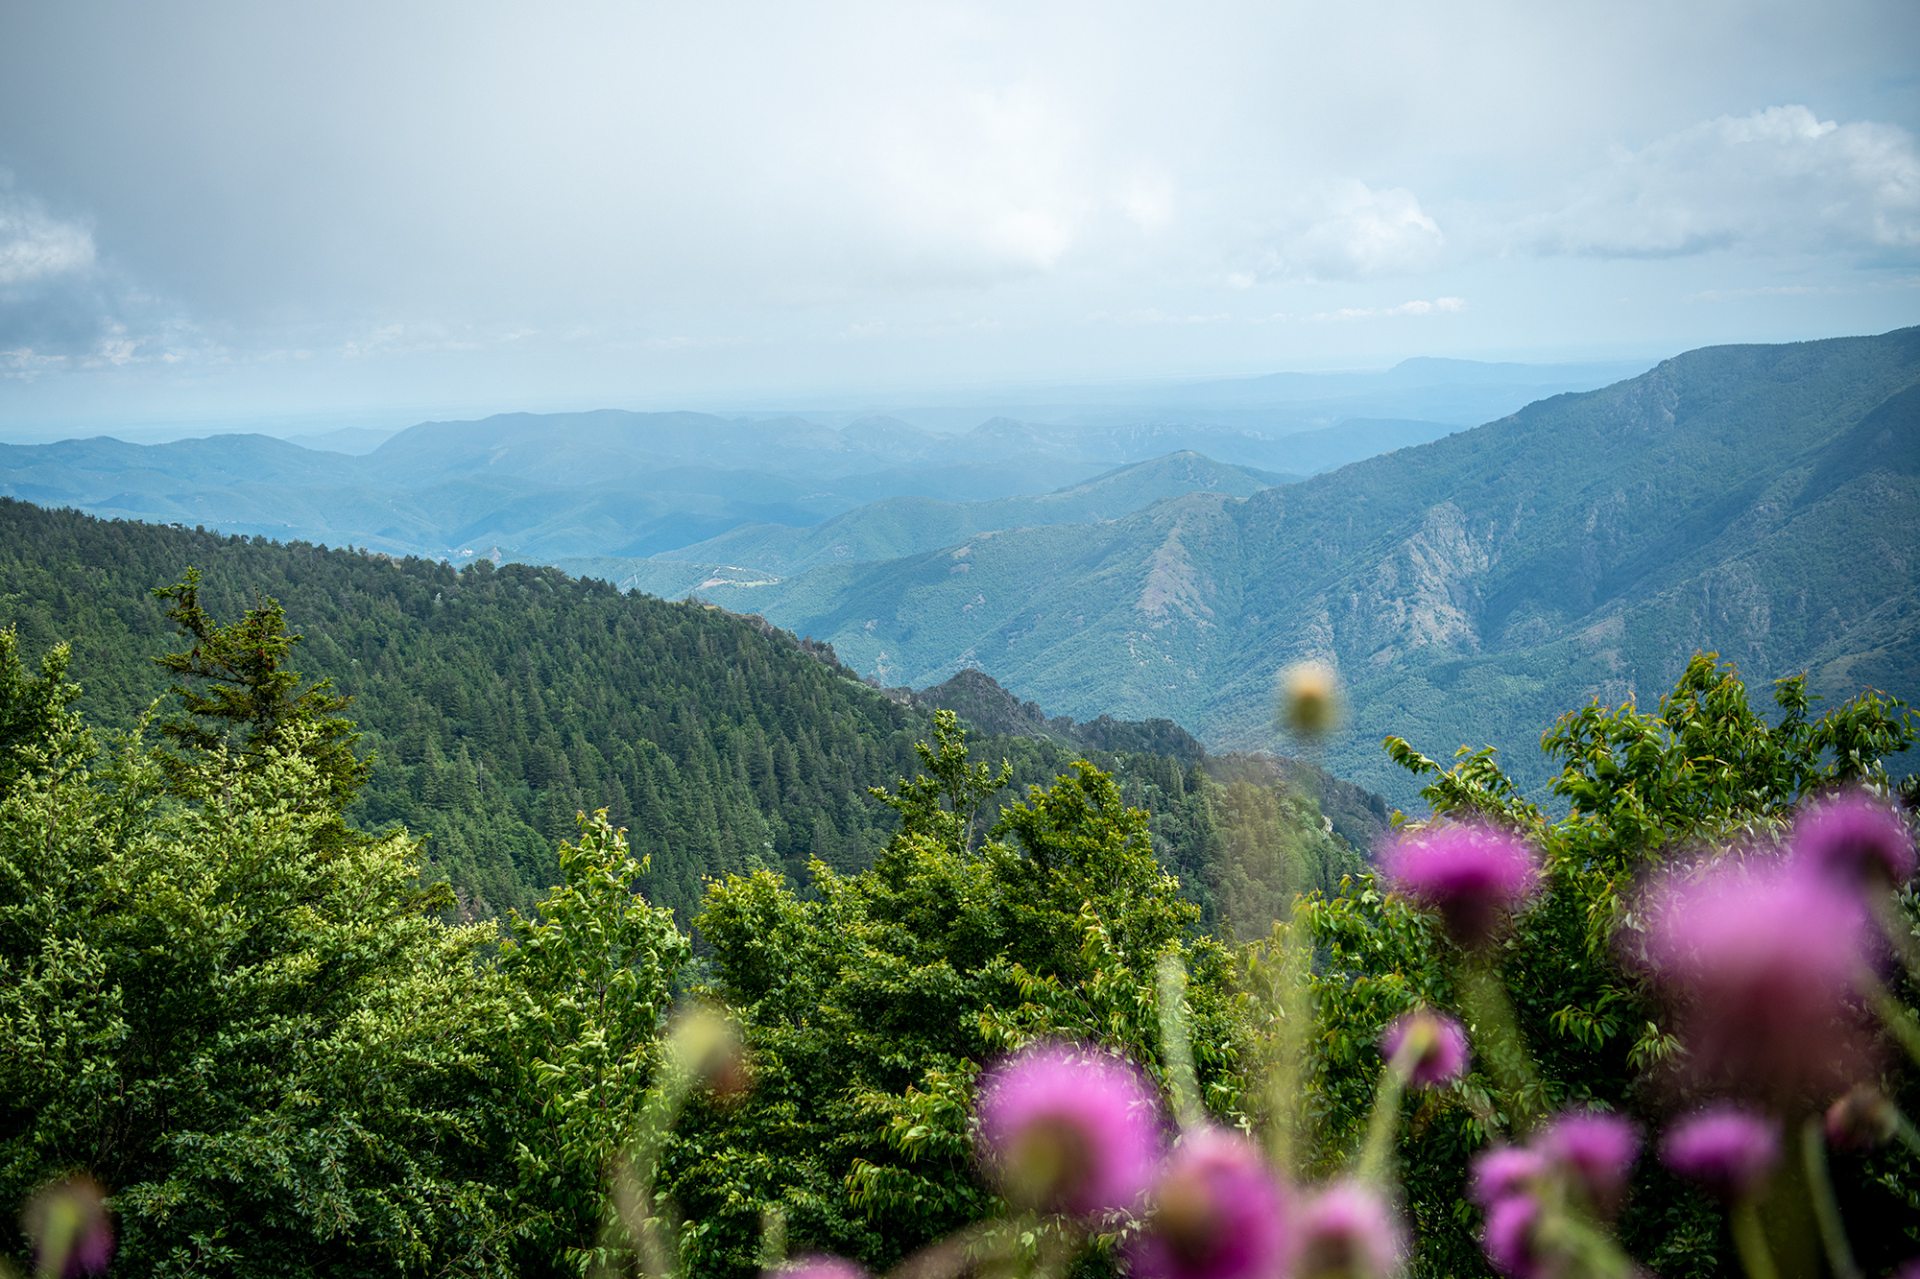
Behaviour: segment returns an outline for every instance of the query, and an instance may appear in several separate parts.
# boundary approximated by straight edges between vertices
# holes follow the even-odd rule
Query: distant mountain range
[[[1515,398],[1596,375],[1596,369],[1419,360],[1376,374],[1281,375],[1153,389],[1084,389],[949,433],[886,416],[759,417],[609,411],[419,424],[358,457],[247,435],[139,447],[104,439],[0,448],[0,494],[107,514],[447,558],[537,561],[674,598],[693,594],[828,643],[861,673],[885,685],[932,685],[975,667],[1060,713],[1174,721],[1217,748],[1293,750],[1271,723],[1274,672],[1306,656],[1336,664],[1352,713],[1320,757],[1330,770],[1406,802],[1408,786],[1377,749],[1388,732],[1442,756],[1458,745],[1498,744],[1523,782],[1544,780],[1534,741],[1556,714],[1588,698],[1654,697],[1695,649],[1719,650],[1756,682],[1807,669],[1817,692],[1843,696],[1865,684],[1920,693],[1920,462],[1916,462],[1920,329],[1870,338],[1694,351],[1600,389],[1552,395],[1519,408]],[[1464,408],[1499,401],[1508,415],[1470,430],[1455,418]]]
[[[743,525],[710,539],[643,559],[605,557],[560,560],[558,565],[570,572],[606,578],[625,588],[676,598],[724,583],[749,586],[773,583],[823,565],[872,562],[954,545],[981,532],[1116,519],[1164,499],[1198,491],[1243,496],[1298,478],[1222,464],[1188,451],[1116,468],[1082,483],[1046,494],[964,503],[921,497],[896,497],[869,504],[809,528],[767,524]]]
[[[391,435],[355,428],[291,440],[234,434],[145,446],[104,438],[0,447],[0,495],[112,516],[466,561],[480,557],[548,562],[584,557],[638,558],[686,548],[749,524],[805,529],[867,504],[903,497],[962,504],[1043,495],[1134,463],[1186,452],[1277,475],[1304,475],[1451,432],[1483,416],[1461,417],[1462,408],[1515,409],[1542,386],[1600,385],[1605,369],[1411,362],[1382,373],[1305,375],[1112,389],[1071,389],[1022,418],[975,407],[966,430],[932,431],[896,417],[850,415],[733,417],[696,413],[601,412],[503,415],[476,421],[425,423]],[[1123,508],[1105,500],[1070,518],[1113,518],[1179,490],[1144,487]],[[944,514],[957,536],[968,535],[952,519],[1027,522],[1033,513]],[[1035,509],[1052,511],[1033,522],[1056,522],[1073,498]],[[870,553],[901,554],[908,547],[879,545]]]
[[[704,596],[833,644],[844,660],[888,683],[927,684],[977,665],[1020,694],[1072,714],[1174,719],[1214,745],[1271,745],[1274,672],[1303,657],[1331,660],[1343,674],[1352,714],[1323,757],[1334,773],[1404,798],[1407,787],[1377,749],[1383,734],[1398,733],[1432,755],[1486,742],[1503,747],[1523,780],[1543,780],[1534,741],[1556,714],[1588,699],[1655,698],[1696,648],[1717,650],[1757,683],[1806,670],[1816,691],[1840,697],[1869,684],[1912,697],[1920,691],[1920,328],[1875,337],[1694,351],[1604,390],[1552,397],[1485,426],[1245,497],[1195,491],[1114,521],[997,531],[888,561],[824,566],[764,587],[714,583]]]

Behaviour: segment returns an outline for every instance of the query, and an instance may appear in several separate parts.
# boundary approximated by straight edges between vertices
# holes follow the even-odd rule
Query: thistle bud
[[[112,1257],[115,1239],[102,1187],[91,1178],[81,1175],[45,1187],[29,1201],[20,1218],[23,1230],[33,1243],[37,1274],[65,1278],[105,1274]]]
[[[1278,704],[1279,718],[1284,726],[1296,736],[1306,739],[1317,739],[1336,728],[1341,714],[1337,674],[1326,662],[1308,660],[1290,666],[1281,672]]]
[[[1834,1149],[1865,1150],[1884,1144],[1897,1130],[1899,1116],[1896,1107],[1879,1089],[1870,1085],[1859,1085],[1834,1102],[1827,1110],[1824,1123],[1827,1141]]]

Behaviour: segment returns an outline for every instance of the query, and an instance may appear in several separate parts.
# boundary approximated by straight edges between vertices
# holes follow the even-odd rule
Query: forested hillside
[[[1498,422],[1244,499],[1195,493],[1111,524],[1005,532],[882,564],[828,567],[752,592],[716,585],[706,595],[833,644],[847,662],[892,683],[927,683],[973,665],[1057,711],[1170,717],[1214,744],[1272,743],[1271,686],[1276,671],[1306,657],[1334,663],[1348,687],[1351,717],[1326,748],[1334,772],[1410,799],[1376,747],[1394,732],[1432,749],[1491,742],[1516,758],[1518,780],[1536,792],[1547,776],[1526,748],[1554,707],[1596,696],[1612,704],[1668,686],[1692,651],[1717,649],[1757,683],[1806,671],[1814,692],[1832,697],[1868,684],[1909,695],[1920,681],[1920,332],[1920,328],[1875,337],[1693,351],[1607,389],[1546,399]]]
[[[575,813],[605,808],[652,864],[648,895],[685,913],[696,906],[704,877],[765,867],[802,878],[810,858],[845,872],[867,865],[893,828],[894,815],[867,792],[915,769],[914,742],[931,736],[931,711],[862,684],[828,655],[763,624],[703,605],[663,602],[538,567],[443,564],[119,522],[0,500],[0,626],[14,626],[28,655],[68,640],[86,711],[99,723],[123,725],[167,690],[168,678],[150,659],[178,645],[154,591],[198,568],[209,613],[230,620],[265,597],[279,599],[301,640],[291,664],[348,694],[376,763],[353,817],[373,829],[396,821],[426,840],[428,857],[476,915],[529,904],[557,878],[552,848],[574,828]],[[974,745],[981,758],[1012,762],[1011,787],[1050,780],[1083,754],[1117,770],[1129,799],[1155,811],[1157,848],[1207,915],[1258,930],[1294,889],[1335,879],[1352,855],[1324,829],[1313,803],[1240,773],[1216,783],[1195,751],[1166,754],[1151,730],[1109,726],[1098,745],[1059,734],[993,736]],[[1342,826],[1361,843],[1377,814],[1343,800]],[[1263,849],[1254,866],[1227,864],[1249,848]]]

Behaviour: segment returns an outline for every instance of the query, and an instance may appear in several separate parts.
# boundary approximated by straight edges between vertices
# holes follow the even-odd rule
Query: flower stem
[[[1892,893],[1883,892],[1874,895],[1869,899],[1874,918],[1884,939],[1916,983],[1920,983],[1920,946],[1916,946],[1912,929],[1897,899]]]
[[[770,1273],[780,1268],[787,1258],[787,1221],[784,1205],[767,1205],[761,1212],[761,1235],[759,1249],[759,1263],[763,1273]]]
[[[1849,1247],[1829,1171],[1821,1122],[1817,1116],[1806,1120],[1801,1133],[1802,1154],[1810,1196],[1820,1236],[1835,1279],[1861,1279],[1861,1273]]]
[[[1385,1067],[1378,1085],[1365,1139],[1356,1161],[1356,1179],[1364,1183],[1386,1185],[1394,1138],[1397,1133],[1401,1102],[1413,1060],[1420,1049],[1409,1036]]]
[[[1255,973],[1270,1014],[1271,1036],[1266,1074],[1266,1144],[1274,1167],[1296,1173],[1301,1171],[1298,1149],[1301,1143],[1301,1101],[1305,1071],[1306,1040],[1313,1024],[1312,993],[1309,985],[1310,947],[1303,941],[1307,927],[1297,898],[1292,919],[1282,928],[1276,928],[1267,953],[1272,957]]]
[[[640,1124],[614,1176],[611,1196],[618,1228],[636,1255],[641,1273],[652,1279],[681,1275],[682,1267],[677,1243],[655,1210],[655,1183],[661,1154],[669,1134],[715,1052],[721,1047],[730,1031],[722,1017],[706,1009],[695,1009],[683,1016],[666,1038],[658,1082],[643,1111]]]
[[[1865,973],[1859,980],[1860,989],[1882,1022],[1916,1062],[1920,1062],[1920,1024],[1872,973]]]
[[[1896,1109],[1894,1113],[1894,1135],[1905,1145],[1916,1154],[1920,1154],[1920,1129],[1902,1112]]]
[[[1755,1204],[1748,1199],[1735,1207],[1730,1214],[1729,1224],[1744,1269],[1749,1279],[1778,1279],[1777,1271],[1767,1247]]]
[[[1481,1056],[1506,1100],[1511,1128],[1520,1135],[1530,1130],[1538,1116],[1538,1100],[1542,1090],[1498,969],[1489,954],[1475,953],[1468,957],[1461,970],[1462,1002],[1478,1033]]]
[[[1183,1129],[1191,1129],[1204,1122],[1206,1115],[1200,1100],[1191,1047],[1186,1007],[1187,973],[1180,959],[1172,954],[1161,957],[1157,967],[1158,1009],[1163,1055],[1178,1120]]]

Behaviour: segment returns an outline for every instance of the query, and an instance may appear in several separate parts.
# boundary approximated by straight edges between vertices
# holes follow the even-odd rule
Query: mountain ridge
[[[1276,742],[1268,713],[1274,671],[1302,657],[1335,661],[1360,715],[1327,749],[1337,772],[1394,794],[1407,792],[1376,746],[1391,731],[1441,754],[1481,734],[1508,749],[1529,784],[1544,778],[1522,745],[1573,698],[1618,699],[1664,689],[1692,650],[1716,649],[1760,679],[1788,674],[1822,654],[1815,690],[1839,695],[1841,670],[1910,693],[1920,679],[1904,614],[1882,605],[1920,590],[1910,545],[1920,544],[1920,498],[1905,451],[1861,461],[1860,439],[1913,441],[1920,379],[1920,328],[1780,347],[1702,348],[1606,389],[1545,399],[1490,424],[1242,499],[1181,498],[1092,529],[1032,530],[970,540],[963,583],[939,550],[858,570],[817,571],[759,595],[754,605],[786,625],[832,642],[851,663],[890,682],[933,682],[963,665],[981,665],[1015,692],[1071,714],[1097,706],[1131,718],[1170,717],[1214,744],[1246,748]],[[1835,632],[1877,617],[1872,653],[1853,653]],[[1862,540],[1888,574],[1869,581],[1843,549]],[[1824,503],[1807,485],[1826,475]],[[1472,700],[1474,720],[1448,707]],[[1781,522],[1796,500],[1806,518]]]

